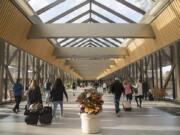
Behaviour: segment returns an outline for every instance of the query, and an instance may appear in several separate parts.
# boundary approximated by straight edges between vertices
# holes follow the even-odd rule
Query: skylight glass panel
[[[151,0],[124,0],[130,3],[143,10],[147,12],[149,10],[150,10],[155,2],[154,2]]]
[[[99,22],[100,23],[109,23],[107,21],[93,14],[92,15],[91,17],[93,17],[91,18]]]
[[[103,0],[98,0],[98,2],[102,2],[100,3],[111,9],[127,17],[136,22],[139,22],[143,16],[143,15],[126,6],[114,0],[105,0],[101,1]]]
[[[67,47],[71,47],[72,45],[79,44],[78,42],[82,42],[80,41],[84,39],[85,38],[80,38],[76,40],[68,45]]]
[[[82,46],[79,46],[80,47],[87,47],[91,44],[89,42],[85,42]],[[77,47],[78,47],[78,46],[75,46]]]
[[[70,9],[80,4],[86,0],[66,0],[66,1],[52,8],[38,16],[41,18],[43,22],[46,22],[52,19],[60,14],[61,14]]]
[[[93,4],[92,5],[92,10],[104,16],[117,23],[126,23],[128,22],[118,17],[107,11],[100,7]]]
[[[75,42],[77,43],[79,44],[77,44],[73,47],[77,47],[77,46],[85,44],[85,43],[90,39],[88,38],[83,41],[79,43],[78,42],[82,40],[84,38],[79,38],[81,39]]]
[[[60,44],[63,46],[68,43],[75,39],[76,38],[71,38],[67,40]]]
[[[98,43],[99,44],[104,47],[108,47],[107,46],[98,41],[94,39],[91,39],[93,42],[94,40],[95,44],[96,42],[99,47]]]
[[[105,38],[108,40],[111,42],[112,42],[117,45],[119,46],[121,44],[115,40],[114,40],[110,38]]]
[[[71,13],[67,15],[62,18],[61,18],[58,20],[53,23],[65,23],[76,17],[89,10],[90,6],[89,8],[89,4],[87,5],[86,5]]]
[[[72,23],[81,23],[86,20],[89,19],[90,15],[88,14],[75,21]]]
[[[75,41],[69,44],[68,46],[71,46],[78,43],[80,41],[84,39],[82,38],[80,38]]]
[[[114,45],[109,43],[109,42],[102,40],[104,39],[98,38],[97,39],[99,40],[105,44],[106,44],[110,47],[114,47]]]
[[[60,42],[66,38],[59,38],[58,37],[57,42]]]
[[[115,38],[121,42],[123,42],[125,40],[122,38]]]
[[[31,7],[32,7],[34,11],[37,11],[50,4],[56,1],[57,0],[31,0],[28,2]]]

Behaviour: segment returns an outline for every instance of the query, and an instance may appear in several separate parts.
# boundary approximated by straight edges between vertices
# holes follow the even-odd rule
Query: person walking
[[[53,87],[51,91],[50,92],[50,97],[53,103],[54,108],[53,109],[53,115],[54,119],[56,117],[56,113],[58,104],[60,104],[61,112],[61,118],[63,115],[63,94],[64,94],[67,100],[68,103],[68,96],[67,94],[64,86],[61,79],[59,78],[57,78]]]
[[[49,79],[48,78],[44,85],[45,95],[45,102],[48,103],[49,102],[50,92],[52,84],[51,83]]]
[[[27,106],[26,104],[24,115],[26,115],[25,120],[26,124],[35,125],[37,125],[39,118],[40,111],[43,109],[42,98],[42,97],[41,93],[40,88],[37,84],[35,80],[32,80],[30,84],[26,93],[27,97]]]
[[[75,82],[73,82],[72,86],[73,92],[73,96],[75,96],[75,92],[77,88],[77,86]]]
[[[143,97],[146,101],[148,99],[148,95],[149,91],[148,81],[146,80],[142,82],[142,87],[143,93]]]
[[[103,92],[106,93],[107,89],[107,85],[104,81],[103,86]]]
[[[34,104],[38,104],[36,103],[42,104],[42,97],[41,93],[40,88],[37,84],[35,80],[32,80],[29,86],[27,93],[27,108],[28,110],[30,106]]]
[[[132,90],[131,86],[127,80],[124,80],[123,84],[124,88],[124,91],[126,96],[127,102],[128,100],[131,104],[132,96]]]
[[[23,89],[23,87],[20,81],[20,79],[17,79],[15,84],[13,86],[13,91],[15,99],[16,104],[15,105],[13,109],[13,112],[18,113],[19,111],[19,106],[22,99]]]
[[[138,80],[137,85],[136,83],[137,91],[135,94],[135,100],[137,104],[137,106],[141,108],[143,96],[142,82],[141,80]]]
[[[120,79],[116,77],[114,82],[111,87],[111,90],[110,90],[112,94],[113,92],[114,98],[115,112],[117,117],[121,116],[120,115],[120,109],[119,104],[121,95],[124,91],[124,88],[122,84],[119,80]]]

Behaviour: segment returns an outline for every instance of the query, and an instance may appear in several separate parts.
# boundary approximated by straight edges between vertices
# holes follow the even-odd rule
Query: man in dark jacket
[[[120,111],[119,104],[121,95],[124,91],[124,88],[122,84],[119,80],[120,79],[116,77],[115,80],[116,81],[112,84],[111,89],[111,91],[114,95],[114,97],[115,111],[118,118],[120,115]]]
[[[21,101],[23,92],[23,87],[21,83],[20,84],[20,79],[17,79],[16,83],[14,84],[13,89],[15,100],[16,103],[13,109],[13,110],[16,114],[19,110],[19,105]]]

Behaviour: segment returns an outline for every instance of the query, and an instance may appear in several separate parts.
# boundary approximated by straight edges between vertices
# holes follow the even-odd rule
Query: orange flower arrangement
[[[80,105],[80,113],[96,114],[97,114],[102,111],[102,106],[104,102],[102,99],[102,94],[97,92],[96,90],[90,89],[91,90],[86,90],[80,94],[77,98],[76,103],[77,101]]]

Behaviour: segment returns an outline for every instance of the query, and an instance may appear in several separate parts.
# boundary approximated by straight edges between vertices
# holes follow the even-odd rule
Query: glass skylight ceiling
[[[145,13],[146,12],[151,8],[153,4],[153,0],[27,0],[28,3],[34,11],[44,23],[137,23],[141,20]],[[60,38],[56,39],[57,43],[58,46],[63,47],[121,47],[121,43],[125,40],[121,38],[112,38],[108,37],[110,38]]]

